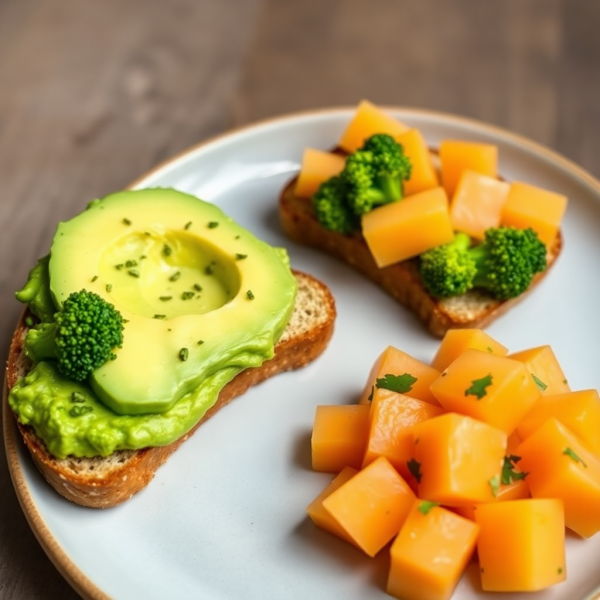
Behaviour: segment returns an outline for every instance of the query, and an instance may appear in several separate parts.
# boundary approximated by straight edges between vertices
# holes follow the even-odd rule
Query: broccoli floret
[[[518,296],[528,289],[535,274],[546,269],[546,248],[532,229],[518,229],[510,227],[489,228],[485,233],[485,241],[470,249],[467,235],[459,233],[450,244],[432,249],[421,256],[421,275],[425,286],[433,296],[442,298],[461,294],[472,288],[482,288],[488,290],[496,299],[505,300]]]
[[[334,176],[322,184],[313,196],[312,200],[318,220],[323,227],[332,231],[344,234],[348,234],[357,229],[358,221],[356,217],[350,210],[346,201],[346,188],[340,176]]]
[[[359,216],[372,210],[374,207],[401,199],[403,195],[402,182],[410,178],[411,170],[410,160],[404,155],[402,147],[390,136],[386,134],[375,134],[366,140],[363,147],[349,156],[341,176],[347,187],[346,195],[348,204],[354,213]]]
[[[24,345],[26,354],[32,361],[37,362],[47,359],[57,359],[58,370],[70,379],[81,382],[86,380],[91,373],[111,359],[117,358],[112,350],[123,345],[123,318],[114,306],[93,292],[82,290],[70,295],[65,301],[61,310],[54,315],[55,323],[42,323],[28,331]]]

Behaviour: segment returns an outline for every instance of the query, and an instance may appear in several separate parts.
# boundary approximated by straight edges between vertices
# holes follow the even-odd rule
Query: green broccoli
[[[91,373],[111,359],[117,358],[112,349],[122,346],[123,336],[123,318],[114,306],[93,292],[82,290],[70,295],[65,301],[61,310],[54,315],[55,323],[41,323],[37,327],[30,329],[26,337],[24,346],[26,355],[35,362],[47,359],[57,359],[57,365],[60,372],[71,379],[80,382],[86,380]]]
[[[386,134],[375,134],[366,140],[363,147],[349,156],[341,176],[347,187],[346,196],[348,205],[355,214],[359,216],[370,211],[377,206],[396,201],[402,198],[403,192],[402,182],[410,178],[411,166],[410,160],[404,155],[402,147],[390,136]]]
[[[318,220],[323,227],[332,231],[344,234],[349,234],[358,228],[358,219],[351,211],[346,202],[346,187],[340,176],[334,176],[322,184],[313,196],[312,201],[316,214]]]
[[[489,228],[485,233],[485,241],[471,249],[469,237],[462,233],[458,233],[450,244],[434,248],[421,255],[420,268],[421,276],[427,290],[435,297],[441,298],[459,295],[473,288],[482,288],[488,290],[496,299],[505,300],[518,296],[528,289],[535,274],[546,269],[546,248],[532,229],[518,229],[510,227]]]

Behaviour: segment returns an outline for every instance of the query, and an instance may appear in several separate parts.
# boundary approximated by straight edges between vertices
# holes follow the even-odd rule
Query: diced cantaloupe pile
[[[372,558],[390,544],[390,564],[387,593],[401,600],[448,600],[476,551],[483,591],[524,592],[540,590],[565,580],[565,527],[585,539],[600,532],[600,399],[596,390],[571,391],[555,355],[548,345],[508,354],[508,349],[481,330],[449,330],[430,366],[394,347],[387,347],[373,365],[357,405],[324,405],[317,408],[312,436],[312,459],[314,470],[337,473],[337,477],[306,509],[314,524],[350,543]]]
[[[414,257],[434,247],[451,242],[454,230],[464,232],[476,240],[483,240],[487,229],[502,225],[533,229],[548,247],[552,244],[558,232],[567,204],[565,196],[521,182],[508,183],[500,179],[498,173],[498,148],[490,144],[471,141],[443,140],[439,147],[439,172],[435,165],[433,156],[419,130],[399,122],[368,101],[362,101],[338,142],[339,153],[327,152],[310,148],[305,151],[295,190],[297,196],[310,199],[322,183],[343,170],[345,162],[344,154],[357,151],[370,136],[383,133],[392,136],[402,147],[411,164],[411,176],[403,185],[403,199],[374,209],[362,216],[362,232],[377,265],[383,267]]]

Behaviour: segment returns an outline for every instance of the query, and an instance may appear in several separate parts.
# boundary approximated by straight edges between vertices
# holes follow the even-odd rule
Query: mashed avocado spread
[[[59,371],[55,360],[41,360],[10,390],[9,403],[21,423],[31,425],[55,457],[107,455],[119,449],[132,449],[169,444],[192,428],[215,402],[222,388],[244,368],[258,366],[274,355],[274,345],[286,326],[292,311],[297,287],[284,250],[269,246],[232,221],[215,206],[174,190],[156,189],[116,193],[91,203],[86,211],[57,227],[49,259],[42,259],[31,272],[27,284],[17,295],[43,323],[49,323],[71,293],[86,289],[104,298],[119,310],[125,321],[122,347],[114,350],[115,358],[96,369],[85,383],[72,382]]]

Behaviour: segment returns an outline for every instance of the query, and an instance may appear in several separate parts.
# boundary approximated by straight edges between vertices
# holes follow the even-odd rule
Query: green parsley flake
[[[492,348],[488,346],[487,348],[486,348],[489,353],[493,354],[493,350]]]
[[[198,340],[197,345],[201,345],[205,343],[204,340]]]
[[[169,281],[175,282],[176,281],[180,278],[181,274],[180,271],[176,271],[176,272],[172,274],[169,278]]]
[[[245,254],[236,253],[235,257],[237,261],[238,260],[242,260],[247,258],[247,255]]]
[[[574,461],[582,464],[584,468],[587,468],[587,464],[570,448],[568,447],[563,450],[563,455],[566,455],[570,457]]]
[[[183,362],[187,361],[189,356],[189,352],[187,348],[181,348],[180,352],[179,353],[179,359]]]
[[[123,218],[122,223],[128,226],[132,224],[132,222],[131,220],[127,218]]]
[[[395,392],[404,394],[411,391],[412,387],[417,380],[418,379],[407,373],[400,375],[387,374],[382,378],[378,378],[376,381],[376,387],[379,389],[386,389]]]
[[[188,229],[192,226],[192,222],[190,221],[186,223],[184,227],[185,230],[190,230]]]
[[[514,466],[521,460],[520,456],[513,455],[509,455],[504,457],[503,467],[502,468],[501,483],[504,485],[508,485],[516,481],[521,480],[526,478],[528,474],[527,472],[520,472],[514,470]]]
[[[215,267],[215,263],[214,261],[205,267],[204,273],[208,275],[212,275],[214,272]]]
[[[375,387],[374,384],[371,388],[371,391],[367,399],[369,400],[367,401],[372,401],[374,396],[374,391]]]
[[[421,465],[416,459],[412,458],[407,463],[407,467],[409,471],[413,476],[416,479],[417,483],[420,483],[422,478],[422,474],[420,470]]]
[[[247,290],[246,295],[249,300],[253,300],[256,298],[251,290]]]
[[[69,415],[74,418],[82,416],[89,413],[93,411],[93,407],[89,405],[79,405],[72,407],[69,411]]]
[[[181,299],[184,300],[188,300],[193,298],[194,296],[194,292],[188,291],[184,291],[181,296]]]
[[[497,476],[492,477],[488,482],[491,488],[491,491],[494,498],[496,498],[499,490],[500,482],[500,475],[495,475]]]
[[[74,403],[83,403],[85,402],[85,398],[83,394],[77,391],[74,391],[71,396],[71,402]]]
[[[33,327],[34,326],[34,322],[32,318],[29,315],[25,320],[25,324],[29,327]]]
[[[166,319],[166,315],[162,314],[156,314],[152,317],[155,319]]]
[[[492,375],[490,374],[480,379],[473,380],[471,386],[465,390],[465,396],[472,395],[476,396],[479,401],[488,394],[486,388],[492,385]]]
[[[136,267],[138,264],[136,260],[127,260],[125,264],[125,265],[127,268]]]
[[[122,263],[115,265],[115,267],[117,270],[121,270],[123,269],[125,265]]]
[[[140,273],[139,270],[135,269],[129,269],[128,272],[129,275],[133,277],[138,278],[140,277]]]
[[[163,254],[166,256],[170,256],[172,253],[172,249],[168,244],[164,244],[163,249]]]
[[[532,374],[532,377],[534,381],[541,391],[545,391],[546,390],[548,386],[536,376],[537,375]]]
[[[112,289],[112,284],[106,284],[106,286],[105,288],[107,293],[111,293]]]
[[[159,300],[164,302],[166,301],[170,301],[172,298],[172,296],[161,296],[160,295]]]
[[[91,282],[95,282],[98,278],[98,277],[96,274],[91,280]]]
[[[418,506],[418,510],[424,515],[428,515],[432,508],[439,506],[441,504],[438,502],[430,501],[424,500],[426,501],[421,501]]]
[[[558,567],[557,570],[557,574],[561,575],[563,573],[563,569],[562,567]]]
[[[209,222],[208,222],[207,226],[209,229],[213,229],[219,226],[219,222],[213,221]]]
[[[200,292],[203,290],[202,286],[198,284],[194,284],[193,287],[194,290]]]
[[[141,255],[139,258],[139,260],[144,260],[148,257],[145,255]]]

